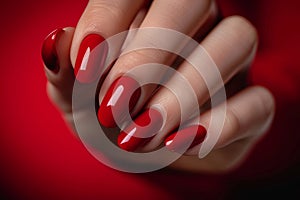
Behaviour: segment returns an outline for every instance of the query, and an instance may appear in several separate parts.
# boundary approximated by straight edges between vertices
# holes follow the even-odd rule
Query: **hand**
[[[99,96],[98,120],[104,127],[116,127],[116,121],[125,124],[129,120],[123,115],[128,106],[123,103],[130,100],[129,111],[136,124],[130,124],[125,127],[118,136],[118,146],[128,151],[151,151],[158,148],[163,144],[172,151],[176,151],[189,140],[193,140],[189,148],[181,158],[171,165],[176,168],[185,170],[219,172],[231,169],[244,159],[249,150],[268,128],[273,117],[274,111],[274,100],[269,91],[264,88],[257,86],[246,87],[246,81],[243,77],[247,68],[252,61],[256,50],[257,42],[257,34],[255,28],[244,18],[237,16],[225,18],[218,25],[214,27],[218,17],[216,6],[213,1],[206,0],[200,1],[176,1],[169,0],[152,2],[150,7],[141,0],[132,1],[128,0],[95,0],[89,2],[75,30],[71,27],[55,31],[45,40],[42,53],[48,82],[47,90],[50,98],[62,112],[67,122],[74,126],[72,111],[72,91],[75,78],[83,84],[93,81],[98,75],[103,74]],[[139,34],[125,36],[120,43],[113,46],[106,44],[97,50],[99,56],[95,57],[91,54],[87,57],[93,49],[106,39],[127,29],[154,27],[171,29],[192,37],[200,41],[202,46],[212,59],[216,65],[230,95],[229,99],[218,106],[211,108],[206,105],[210,98],[209,92],[204,79],[217,80],[216,75],[203,78],[189,62],[176,62],[176,70],[190,83],[197,100],[196,104],[189,102],[190,96],[182,96],[187,100],[183,105],[183,114],[176,98],[184,95],[179,91],[184,91],[179,83],[178,77],[173,76],[166,80],[165,86],[157,89],[157,85],[145,85],[134,91],[132,87],[139,86],[140,76],[122,76],[139,65],[150,63],[159,63],[167,65],[171,65],[178,60],[173,54],[162,50],[152,49],[142,49],[123,54],[119,57],[109,71],[101,68],[111,48],[123,51],[125,44],[135,44],[137,40],[145,44],[155,44],[160,38]],[[210,115],[225,104],[227,108],[224,125],[219,138],[211,153],[199,160],[198,153],[204,139],[217,133],[209,132]],[[158,69],[151,71],[151,77],[156,80],[166,79],[169,74]],[[188,113],[194,113],[199,107],[207,109],[205,113],[201,114],[201,121],[197,115],[193,120],[189,118]],[[120,85],[123,89],[115,104],[109,104]],[[174,50],[186,46],[182,41],[175,41],[173,46]],[[182,118],[186,123],[185,128],[174,132],[181,122]],[[222,86],[218,81],[212,81],[212,86],[218,89]],[[137,134],[154,136],[150,138],[138,138]],[[190,132],[197,132],[195,138],[190,138]],[[168,87],[173,88],[178,94],[171,93]],[[200,66],[205,70],[211,66]],[[113,110],[117,111],[117,115],[112,114]],[[195,58],[192,52],[189,56]],[[199,120],[201,124],[194,125]]]

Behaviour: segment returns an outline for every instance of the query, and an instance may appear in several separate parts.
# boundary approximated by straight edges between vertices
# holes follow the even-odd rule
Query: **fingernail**
[[[163,118],[161,114],[158,110],[149,108],[145,111],[133,121],[135,122],[131,124],[121,132],[118,138],[118,143],[119,147],[127,151],[134,151],[139,147],[140,147],[150,141],[158,132],[161,128],[163,124]]]
[[[135,106],[139,99],[141,94],[141,90],[140,86],[138,82],[132,78],[127,76],[123,76],[115,80],[104,97],[101,103],[100,107],[98,111],[98,119],[101,124],[106,127],[115,127],[117,123],[120,124],[126,120],[126,114],[129,110],[129,115]]]
[[[80,46],[75,64],[74,72],[77,80],[82,83],[90,83],[94,81],[99,77],[101,73],[103,73],[104,66],[108,51],[108,45],[104,38],[101,36],[97,34],[88,34],[82,41]]]
[[[178,131],[170,135],[165,141],[165,146],[171,151],[182,153],[187,149],[190,149],[203,142],[206,136],[207,131],[206,130],[203,126],[199,125],[195,125]]]
[[[56,73],[59,71],[59,62],[57,54],[56,44],[59,37],[64,31],[63,29],[59,28],[50,33],[44,40],[42,47],[42,58],[45,65],[48,69]]]

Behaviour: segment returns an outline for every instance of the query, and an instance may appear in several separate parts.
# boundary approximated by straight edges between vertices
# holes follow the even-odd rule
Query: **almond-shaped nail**
[[[171,134],[165,141],[165,146],[170,150],[175,152],[182,153],[187,149],[190,149],[203,142],[206,136],[207,132],[205,128],[203,126],[199,125],[195,125],[188,127]]]
[[[57,40],[58,40],[60,36],[64,31],[62,28],[58,28],[50,33],[44,40],[42,47],[42,58],[45,65],[48,69],[56,73],[59,71],[59,63],[56,46],[57,46]]]
[[[163,118],[161,114],[158,110],[150,108],[145,111],[133,121],[135,122],[131,124],[121,132],[118,138],[118,144],[121,149],[128,151],[134,151],[138,148],[150,141],[159,131],[162,128],[163,124]]]
[[[128,76],[122,76],[115,80],[108,90],[102,101],[98,111],[98,119],[100,123],[104,126],[109,128],[114,127],[118,124],[120,124],[126,120],[131,120],[126,118],[127,113],[131,114],[131,112],[135,106],[139,99],[141,94],[141,90],[140,86],[138,82],[132,78]]]
[[[76,61],[75,64],[74,72],[77,80],[82,83],[90,83],[96,80],[104,70],[104,66],[108,51],[108,45],[104,38],[100,35],[96,34],[88,34],[82,41],[79,48]]]

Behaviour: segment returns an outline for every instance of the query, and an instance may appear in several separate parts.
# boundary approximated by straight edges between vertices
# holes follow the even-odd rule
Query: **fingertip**
[[[175,132],[169,136],[165,139],[165,146],[171,151],[179,153],[185,153],[185,152],[202,143],[206,137],[207,132],[206,128],[201,125],[194,125],[187,127],[176,132]]]
[[[42,46],[42,59],[44,63],[46,76],[48,81],[52,84],[60,87],[64,88],[68,85],[72,84],[74,79],[73,68],[70,61],[70,48],[72,40],[74,33],[74,27],[66,27],[64,28],[58,28],[53,31],[46,37]]]
[[[59,70],[59,62],[57,52],[57,44],[60,36],[63,34],[64,30],[61,28],[57,28],[48,35],[46,37],[44,40],[41,51],[42,58],[45,66],[46,68],[55,73],[57,73]]]
[[[265,87],[261,86],[253,86],[252,88],[256,90],[259,95],[261,99],[262,105],[263,103],[266,107],[266,113],[267,115],[271,115],[275,110],[276,105],[276,101],[274,96],[270,90]]]

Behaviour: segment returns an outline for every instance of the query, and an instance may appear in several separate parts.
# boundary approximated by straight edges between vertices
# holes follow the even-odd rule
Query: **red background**
[[[153,199],[159,197],[163,199],[172,199],[198,196],[198,198],[222,196],[227,197],[240,197],[264,193],[269,195],[274,194],[291,194],[296,192],[296,187],[300,178],[300,135],[299,123],[300,105],[300,93],[299,24],[300,14],[298,1],[267,1],[253,0],[246,3],[238,0],[220,1],[224,15],[239,14],[247,17],[257,26],[260,36],[260,49],[251,73],[252,82],[268,87],[275,94],[277,105],[277,111],[274,123],[270,132],[252,153],[246,163],[238,170],[230,174],[222,176],[185,174],[163,170],[152,173],[137,175],[118,172],[104,166],[93,158],[67,128],[56,109],[48,100],[45,89],[46,79],[44,75],[40,53],[41,45],[45,36],[54,29],[58,27],[75,26],[86,4],[86,0],[82,2],[69,0],[60,1],[56,0],[28,0],[26,1],[0,1],[0,8],[0,42],[1,46],[0,103],[1,107],[0,118],[0,197],[10,199],[79,199],[132,198]]]

